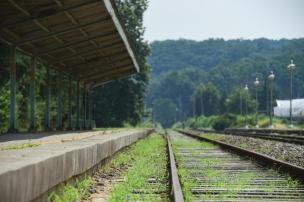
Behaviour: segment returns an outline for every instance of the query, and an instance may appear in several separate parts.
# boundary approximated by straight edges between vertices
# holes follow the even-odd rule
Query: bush
[[[226,114],[221,116],[220,116],[214,121],[213,126],[212,124],[213,129],[220,131],[221,131],[235,124],[236,120],[236,117],[234,115],[230,114]]]
[[[175,123],[172,127],[172,128],[179,129],[183,128],[183,124],[180,122]]]
[[[195,118],[197,119],[193,118],[189,118],[186,123],[186,126],[190,128],[201,129],[211,128],[213,124],[213,122],[219,117],[215,115],[207,117],[206,116],[202,116]]]

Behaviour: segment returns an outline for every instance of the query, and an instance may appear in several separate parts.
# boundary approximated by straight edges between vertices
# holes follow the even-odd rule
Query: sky
[[[252,39],[264,37],[271,39],[277,39],[286,38],[288,39],[304,37],[304,0],[149,0],[149,7],[144,16],[144,24],[146,28],[145,38],[150,42],[157,40],[173,39],[177,39],[181,38],[202,41],[211,38],[237,39],[235,38]]]

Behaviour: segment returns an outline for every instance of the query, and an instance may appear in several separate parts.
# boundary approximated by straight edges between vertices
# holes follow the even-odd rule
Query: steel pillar
[[[71,95],[72,91],[71,93],[72,79],[70,75],[69,77],[68,92],[68,130],[71,130],[72,128],[72,114],[71,99]]]
[[[46,80],[46,95],[45,112],[45,130],[49,130],[51,129],[50,118],[50,108],[51,92],[51,82],[50,73],[50,69],[51,68],[47,67]]]
[[[77,119],[76,122],[76,129],[78,129],[79,131],[80,127],[80,82],[78,79],[77,84],[77,88],[76,103],[76,112],[77,110],[76,119]]]
[[[86,121],[87,117],[87,92],[86,85],[84,85],[83,96],[83,105],[84,109],[83,107],[84,111],[83,109],[84,113],[83,111],[84,117],[83,116],[84,121],[84,129],[87,129],[87,125]]]
[[[91,89],[89,89],[88,94],[88,111],[89,115],[88,113],[89,124],[88,128],[91,129],[93,128],[92,123],[92,93]]]
[[[57,89],[58,87],[57,92],[58,93],[57,102],[57,130],[62,130],[62,90],[61,86],[62,87],[61,83],[63,79],[62,80],[62,75],[63,74],[59,73],[57,81]]]
[[[36,57],[32,57],[31,59],[30,70],[31,77],[30,86],[30,126],[29,131],[31,132],[35,132],[36,130],[36,107],[35,90],[35,80],[36,62]]]
[[[13,133],[17,132],[16,119],[16,47],[12,46],[10,46],[9,64],[10,66],[10,117],[8,133]]]

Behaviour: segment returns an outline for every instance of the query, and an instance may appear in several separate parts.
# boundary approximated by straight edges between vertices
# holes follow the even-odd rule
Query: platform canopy
[[[33,56],[49,65],[53,68],[60,70],[89,85],[94,86],[138,72],[139,68],[129,40],[123,25],[119,18],[117,9],[113,0],[4,0],[0,2],[0,39],[15,47],[19,50]]]

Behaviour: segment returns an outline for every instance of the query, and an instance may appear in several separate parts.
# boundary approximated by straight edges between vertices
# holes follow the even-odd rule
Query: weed
[[[164,139],[159,135],[151,135],[148,139],[139,141],[139,142],[132,146],[131,150],[128,153],[120,155],[121,156],[111,163],[114,166],[124,163],[130,164],[130,168],[127,172],[125,177],[126,181],[121,182],[115,186],[113,191],[111,194],[109,201],[113,202],[120,201],[162,201],[168,198],[168,182],[167,164],[166,147],[166,143]],[[149,183],[149,179],[154,179],[155,183],[153,183],[153,190],[151,187],[151,183]],[[163,193],[163,196],[155,194],[155,190],[157,190],[157,193]],[[146,194],[135,194],[138,192],[142,192],[143,190]]]
[[[22,144],[11,145],[0,148],[1,151],[6,150],[15,150],[29,148],[37,147],[41,145],[41,143],[32,143],[31,142]]]
[[[56,191],[51,193],[48,197],[48,201],[53,202],[65,202],[78,201],[89,196],[89,189],[92,183],[92,181],[91,177],[85,177],[85,179],[78,181],[80,180],[76,180],[75,186],[70,184],[64,185]]]

